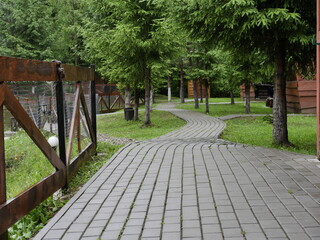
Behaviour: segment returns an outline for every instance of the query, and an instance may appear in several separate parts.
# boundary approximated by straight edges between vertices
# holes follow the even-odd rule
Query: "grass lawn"
[[[139,112],[139,118],[142,120],[136,121],[128,121],[124,120],[124,114],[114,114],[98,116],[98,120],[97,127],[99,133],[103,133],[109,135],[113,137],[122,138],[134,139],[139,140],[144,140],[153,138],[158,137],[176,129],[182,127],[186,122],[182,120],[167,112],[153,110],[151,113],[151,121],[154,126],[148,127],[144,127],[143,124],[144,116],[144,112]]]
[[[276,148],[289,151],[306,154],[316,155],[316,117],[292,116],[288,116],[288,126],[289,138],[290,142],[296,146],[294,147],[283,147],[275,146],[272,142],[272,133],[273,129],[273,125],[264,120],[264,117],[258,117],[238,118],[227,121],[227,127],[223,133],[222,138],[229,141],[246,144],[265,147],[270,148]]]
[[[209,115],[215,117],[223,116],[227,115],[236,114],[245,114],[245,107],[243,103],[237,103],[232,105],[230,104],[225,104],[209,105]],[[267,107],[265,107],[265,102],[252,102],[251,105],[251,114],[272,114],[272,109]],[[196,109],[195,110],[194,105],[182,104],[178,104],[177,108],[181,109],[197,111],[204,113],[205,111],[205,105],[200,105],[200,109]]]
[[[230,103],[231,101],[231,99],[229,98],[209,98],[209,103]],[[235,100],[234,98],[235,102],[240,102],[240,101],[242,102],[241,98],[235,98]],[[192,98],[188,98],[185,100],[195,100]],[[205,104],[205,96],[203,99],[203,104]],[[200,97],[199,100],[199,102],[201,105],[200,101]]]

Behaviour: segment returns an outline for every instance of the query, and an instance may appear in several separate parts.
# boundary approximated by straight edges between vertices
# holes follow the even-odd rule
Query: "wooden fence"
[[[57,61],[50,62],[4,57],[0,57],[0,239],[7,239],[7,229],[47,198],[55,192],[66,185],[69,177],[75,174],[81,164],[91,156],[96,153],[96,146],[97,142],[96,133],[96,111],[94,67],[87,68],[64,65]],[[6,176],[5,157],[4,134],[4,123],[3,110],[4,106],[9,111],[46,157],[55,168],[55,172],[53,173],[12,199],[8,200],[6,196]],[[55,82],[56,105],[58,127],[59,145],[59,156],[49,144],[38,128],[7,85],[9,81],[15,82],[20,81],[31,81],[36,82],[47,81],[51,81]],[[70,125],[69,138],[68,145],[66,145],[65,127],[63,81],[75,82],[76,88],[72,117]],[[79,153],[75,158],[71,160],[71,154],[73,138],[76,132],[80,136],[80,119],[82,116],[85,120],[90,137],[90,144],[84,149],[78,149]],[[89,82],[90,86],[91,114],[87,106],[81,82]],[[78,137],[78,146],[82,138]]]

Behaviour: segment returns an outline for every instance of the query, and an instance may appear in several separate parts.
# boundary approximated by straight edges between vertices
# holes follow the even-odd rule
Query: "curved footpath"
[[[146,141],[128,144],[113,156],[108,162],[58,213],[34,239],[98,239],[109,240],[162,239],[171,240],[186,239],[190,240],[249,239],[255,240],[266,239],[320,239],[320,163],[312,160],[315,156],[309,156],[271,149],[227,143],[217,139],[226,124],[221,120],[196,112],[174,109],[174,104],[161,104],[156,109],[166,110],[187,121],[185,126],[161,137]]]

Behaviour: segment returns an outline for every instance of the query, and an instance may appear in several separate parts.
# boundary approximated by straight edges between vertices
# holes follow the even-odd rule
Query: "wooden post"
[[[92,78],[90,86],[91,86],[91,116],[92,128],[93,128],[95,144],[97,144],[97,133],[96,116],[96,99],[95,74],[95,66],[93,65],[90,66],[91,70],[91,76]]]
[[[3,109],[3,105],[1,105],[0,108],[0,205],[6,202],[6,175],[5,158],[5,154],[4,135],[4,126]],[[7,240],[8,238],[8,233],[7,231],[0,235],[0,240]]]
[[[320,161],[320,46],[318,45],[316,46],[317,58],[317,67],[316,71],[317,85],[317,157]],[[317,0],[317,17],[316,42],[319,43],[320,41],[320,0]]]
[[[59,154],[60,158],[65,165],[67,164],[66,161],[66,156],[65,137],[65,128],[64,105],[64,101],[63,86],[62,79],[63,77],[61,73],[60,74],[59,72],[58,77],[56,84],[56,95],[57,115],[58,130],[59,146]],[[58,72],[61,65],[57,64]]]

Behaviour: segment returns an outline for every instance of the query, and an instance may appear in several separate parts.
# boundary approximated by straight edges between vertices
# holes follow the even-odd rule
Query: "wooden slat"
[[[0,86],[0,92],[5,90],[5,100],[4,104],[11,113],[13,115],[20,125],[26,132],[43,153],[46,156],[53,166],[60,170],[61,169],[65,169],[64,165],[61,161],[56,153],[49,144],[46,139],[42,134],[35,124],[30,118],[28,114],[15,97],[5,83]]]
[[[76,90],[75,98],[73,108],[73,113],[70,126],[69,137],[68,145],[66,155],[67,165],[71,164],[70,163],[70,159],[72,151],[73,137],[76,129],[77,111],[79,108],[80,98],[79,98],[81,86],[79,83],[77,83]]]
[[[75,66],[67,65],[62,65],[63,70],[64,68],[65,76],[64,81],[91,81],[92,79],[92,73],[90,69],[90,68],[79,67]]]
[[[0,82],[3,81],[57,81],[57,70],[56,63],[39,61],[35,60],[22,59],[18,58],[12,58],[8,57],[0,56]]]
[[[4,135],[4,126],[3,109],[3,105],[1,105],[0,108],[0,204],[4,204],[2,203],[6,202],[6,175],[5,156]]]
[[[33,186],[16,197],[5,203],[0,206],[0,217],[1,221],[0,228],[0,234],[5,232],[8,228],[37,206],[43,201],[65,185],[66,181],[65,172],[66,171],[60,170],[49,176]]]
[[[309,80],[311,81],[299,81],[298,84],[298,89],[299,91],[308,90],[316,90],[316,81]]]
[[[81,90],[80,94],[80,98],[83,109],[83,112],[85,116],[86,121],[89,131],[91,140],[94,142],[96,141],[95,138],[95,136],[93,128],[91,123],[91,119],[90,118],[88,109],[86,103],[85,97],[83,93],[82,89],[79,90]]]
[[[96,152],[96,145],[93,143],[92,143],[88,145],[76,158],[72,159],[71,163],[68,170],[69,170],[69,176],[74,176],[77,172],[78,170],[84,162],[90,159],[92,155],[94,155]]]

